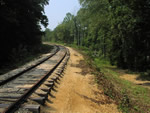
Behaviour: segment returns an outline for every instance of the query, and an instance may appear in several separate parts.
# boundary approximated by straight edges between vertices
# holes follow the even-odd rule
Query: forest
[[[78,62],[78,60],[70,60],[71,62],[68,66],[83,69],[93,75],[93,82],[89,82],[86,75],[86,79],[84,79],[82,75],[82,80],[86,80],[91,85],[98,86],[98,90],[91,90],[90,93],[96,94],[93,96],[80,95],[86,100],[90,101],[95,104],[102,105],[103,101],[91,98],[92,97],[104,97],[98,95],[104,94],[117,102],[119,108],[125,113],[133,112],[134,113],[150,112],[150,94],[149,88],[150,74],[150,0],[78,0],[81,6],[76,15],[68,12],[62,22],[53,30],[47,28],[48,24],[48,19],[43,8],[49,4],[49,0],[0,0],[0,75],[22,66],[28,62],[39,58],[45,53],[49,53],[53,46],[48,45],[42,43],[47,42],[57,44],[61,44],[73,47],[77,47],[79,51],[86,50],[86,55],[83,54],[84,59]],[[130,81],[130,80],[120,78],[124,75],[128,75],[132,75],[130,79],[134,76],[136,81]],[[77,81],[78,90],[80,85],[80,79],[74,79],[73,77],[72,81]],[[114,104],[110,101],[102,98],[102,100],[107,101],[106,104]],[[72,77],[74,72],[69,73],[68,81]],[[71,93],[76,95],[76,93],[71,89]],[[42,27],[43,25],[46,31],[43,31]],[[75,74],[81,73],[75,70]],[[74,56],[79,57],[74,52]],[[70,98],[71,102],[75,99]],[[65,82],[69,84],[73,82]],[[130,78],[127,76],[123,78]],[[101,94],[101,87],[103,91]],[[81,83],[86,85],[85,82]],[[60,54],[56,55],[60,57]],[[76,63],[73,66],[72,63]],[[97,85],[93,84],[97,82]],[[75,84],[70,86],[76,86]],[[84,87],[82,88],[86,89],[88,88]],[[59,80],[57,85],[59,85]],[[95,107],[88,104],[92,107]],[[46,107],[50,110],[50,108]]]
[[[47,28],[44,33],[41,28],[42,24],[45,28],[48,24],[48,19],[44,12],[44,6],[48,4],[49,0],[24,0],[26,1],[18,0],[1,0],[0,3],[0,35],[0,53],[1,51],[0,59],[1,65],[7,62],[11,61],[12,57],[20,55],[23,53],[37,51],[43,41],[60,42],[68,44],[74,44],[78,46],[88,48],[91,56],[100,58],[101,57],[109,60],[112,65],[116,65],[121,68],[125,69],[129,69],[135,71],[149,71],[150,65],[150,50],[149,52],[150,44],[150,14],[149,16],[150,8],[150,0],[143,0],[145,1],[137,0],[131,0],[133,1],[125,0],[79,0],[81,7],[76,16],[68,12],[63,20],[53,31]]]
[[[45,36],[43,37],[43,41],[60,42],[68,44],[74,44],[81,47],[85,47],[89,49],[90,56],[100,58],[104,58],[110,61],[112,65],[116,65],[121,68],[125,69],[129,69],[135,71],[149,71],[150,67],[150,50],[149,52],[150,46],[150,14],[149,16],[150,8],[150,0],[93,0],[79,0],[81,7],[76,16],[68,12],[62,23],[59,24],[53,31],[47,28],[45,31]]]
[[[48,5],[48,0],[0,0],[0,55],[0,67],[7,64],[8,63],[12,62],[17,59],[19,59],[19,61],[22,61],[24,58],[24,56],[27,57],[27,54],[31,53],[32,54],[38,52],[42,41],[41,42],[41,38],[44,33],[41,29],[41,25],[43,25],[45,28],[48,24],[48,20],[47,17],[44,12],[44,6],[47,5]]]

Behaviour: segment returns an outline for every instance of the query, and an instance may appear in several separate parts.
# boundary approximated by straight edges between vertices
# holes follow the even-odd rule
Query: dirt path
[[[96,84],[94,82],[93,75],[88,74],[84,75],[82,74],[82,70],[81,68],[77,66],[82,59],[83,61],[83,59],[82,55],[70,48],[69,49],[71,54],[69,62],[66,69],[64,77],[60,80],[55,89],[55,91],[52,91],[51,94],[52,94],[50,98],[49,96],[49,101],[46,102],[46,106],[42,108],[43,113],[118,113],[117,105],[109,98],[103,94],[103,90],[98,89]]]
[[[142,80],[138,79],[139,77],[139,75],[133,74],[125,74],[125,73],[121,75],[120,78],[127,80],[137,85],[140,85],[146,88],[150,89],[150,81],[146,80]]]

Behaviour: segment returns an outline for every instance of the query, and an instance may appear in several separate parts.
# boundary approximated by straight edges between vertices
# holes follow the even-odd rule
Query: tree
[[[40,26],[41,24],[45,26],[45,28],[48,24],[48,20],[45,14],[44,13],[44,6],[48,4],[48,0],[24,0],[1,0],[0,5],[0,27],[1,31],[0,44],[0,54],[1,52],[0,61],[1,63],[6,61],[10,58],[9,57],[14,50],[17,51],[23,48],[26,48],[28,52],[35,48],[41,44],[41,37],[43,34],[43,33]]]
[[[59,35],[61,41],[67,43],[73,43],[79,46],[83,46],[88,47],[92,57],[96,53],[95,57],[103,57],[109,59],[112,64],[116,64],[118,67],[125,68],[138,71],[147,71],[150,67],[150,54],[149,50],[150,46],[150,17],[149,13],[150,9],[150,0],[140,1],[142,0],[135,0],[131,1],[127,0],[79,0],[82,7],[78,12],[76,16],[72,16],[69,12],[65,17],[63,22],[56,28]],[[73,32],[73,36],[71,35]]]

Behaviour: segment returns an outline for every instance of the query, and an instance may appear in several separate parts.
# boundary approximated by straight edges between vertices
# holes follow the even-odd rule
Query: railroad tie
[[[51,90],[48,88],[40,88],[41,90],[45,92],[49,92]]]
[[[20,98],[20,96],[0,96],[0,99],[16,99]]]
[[[47,82],[55,84],[54,83],[54,81],[52,80],[47,80]]]
[[[26,109],[34,113],[40,113],[40,105],[23,105],[22,108],[25,109]]]
[[[59,76],[62,74],[58,72],[54,73]]]
[[[53,87],[54,83],[46,83],[43,85],[45,85],[49,87]]]
[[[47,97],[39,97],[35,98],[29,98],[29,99],[38,103],[42,105],[44,105],[46,98]]]
[[[6,108],[11,105],[9,104],[0,104],[0,108]]]
[[[41,92],[36,92],[34,93],[40,96],[40,97],[44,97],[47,98],[48,96],[48,92],[40,91]]]
[[[57,78],[56,76],[51,79],[55,82],[56,82],[58,78],[58,76]]]

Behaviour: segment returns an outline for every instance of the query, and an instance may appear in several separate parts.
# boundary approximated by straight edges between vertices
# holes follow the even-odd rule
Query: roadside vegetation
[[[117,101],[119,109],[126,113],[146,113],[150,112],[150,90],[139,85],[133,83],[129,81],[121,79],[120,76],[123,75],[119,73],[119,71],[123,70],[115,67],[117,66],[112,66],[107,60],[100,58],[101,59],[95,58],[93,62],[92,63],[95,68],[96,66],[96,70],[100,71],[102,73],[95,73],[96,77],[96,82],[101,85],[103,86],[105,94],[114,99]],[[126,74],[125,72],[124,74]]]
[[[150,8],[150,0],[131,0],[133,1],[127,0],[79,0],[81,7],[76,16],[70,13],[67,13],[64,19],[53,31],[49,29],[45,29],[45,35],[42,41],[59,42],[66,44],[72,45],[80,49],[83,49],[86,54],[90,59],[90,64],[95,70],[94,74],[96,75],[96,82],[104,88],[105,94],[116,100],[120,109],[124,112],[129,113],[145,113],[150,112],[150,92],[148,89],[141,86],[120,78],[121,74],[118,72],[122,69],[131,72],[140,74],[140,78],[150,80],[150,46],[150,14],[149,16]]]
[[[68,45],[74,48],[78,51],[82,53],[84,55],[86,64],[91,68],[92,68],[92,74],[96,75],[95,76],[95,82],[100,86],[98,87],[103,88],[105,95],[109,96],[110,97],[114,100],[115,100],[118,105],[118,109],[119,109],[124,113],[149,113],[150,111],[150,89],[144,87],[133,83],[132,82],[119,78],[124,74],[131,73],[135,74],[135,73],[140,75],[142,73],[136,72],[132,72],[129,70],[123,70],[116,67],[118,66],[115,66],[111,65],[109,60],[101,57],[101,58],[96,57],[91,55],[88,49],[89,48],[82,47],[78,47],[74,45]]]
[[[48,0],[0,0],[0,47],[0,67],[2,67],[8,63],[8,62],[12,62],[12,60],[21,60],[17,58],[21,58],[21,55],[28,57],[30,57],[31,54],[34,55],[36,51],[38,55],[39,48],[43,48],[39,46],[41,45],[42,47],[42,40],[41,42],[42,35],[45,33],[41,30],[41,26],[42,24],[45,28],[48,24],[48,20],[44,12],[44,6],[48,4]],[[27,55],[28,53],[29,55],[29,56]]]
[[[2,65],[0,65],[0,75],[5,73],[9,71],[17,68],[29,62],[38,58],[43,54],[49,53],[52,49],[53,47],[47,44],[41,44],[43,45],[39,45],[38,49],[36,48],[29,52],[28,52],[25,48],[23,52],[23,50],[18,51],[14,51],[9,58],[9,60]]]
[[[81,7],[76,16],[68,12],[62,23],[59,24],[53,31],[47,28],[44,33],[41,29],[42,24],[45,28],[48,24],[48,20],[44,12],[44,6],[47,5],[49,0],[12,0],[1,0],[0,3],[0,25],[1,30],[0,45],[0,74],[4,73],[11,69],[15,68],[33,59],[43,53],[48,52],[50,47],[42,46],[42,41],[45,41],[68,44],[70,44],[82,50],[89,58],[87,63],[96,70],[93,72],[96,76],[96,82],[104,87],[105,94],[116,100],[118,104],[120,109],[124,112],[132,112],[145,113],[150,112],[150,91],[142,86],[136,85],[131,82],[121,79],[120,78],[120,69],[125,69],[131,72],[135,72],[140,74],[140,78],[144,80],[150,80],[150,21],[150,0],[79,0]]]
[[[79,0],[81,7],[76,16],[70,13],[67,13],[65,18],[54,30],[46,29],[45,32],[46,35],[43,37],[43,41],[58,42],[71,45],[84,51],[84,52],[89,58],[88,63],[95,69],[94,73],[96,76],[96,82],[104,88],[105,94],[114,99],[118,103],[119,109],[126,113],[145,113],[150,112],[150,93],[149,89],[145,88],[140,85],[137,85],[129,81],[120,78],[121,74],[121,69],[126,70],[129,72],[138,73],[143,80],[150,80],[150,43],[150,14],[149,16],[150,8],[150,0],[143,0],[145,1],[137,0],[131,0],[133,1],[125,0]]]
[[[53,31],[49,29],[44,30],[46,34],[43,38],[44,41],[52,41],[65,43],[70,44],[74,44],[78,46],[83,46],[89,48],[89,51],[93,52],[96,56],[101,57],[103,56],[104,58],[109,59],[110,63],[116,65],[120,68],[127,69],[134,71],[145,72],[149,72],[150,66],[150,51],[149,53],[150,45],[150,21],[149,23],[150,17],[149,13],[150,11],[150,0],[143,0],[145,1],[137,0],[131,0],[133,1],[125,0],[79,0],[81,5],[81,9],[77,12],[77,16],[70,13],[67,13],[64,19]]]
[[[42,37],[44,33],[41,28],[42,24],[45,28],[48,24],[48,20],[46,15],[45,14],[44,10],[44,6],[48,5],[48,0],[0,0],[0,50],[0,74],[2,74],[23,64],[39,56],[39,54],[45,53],[49,47],[42,45]]]

